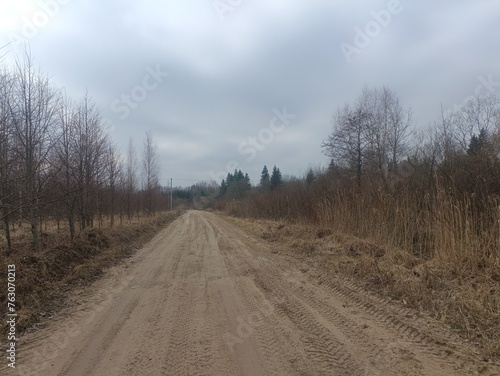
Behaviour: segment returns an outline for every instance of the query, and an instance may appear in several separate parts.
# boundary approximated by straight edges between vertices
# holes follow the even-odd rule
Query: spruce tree
[[[314,173],[312,169],[309,169],[309,170],[306,176],[306,180],[305,178],[307,184],[309,184],[313,182],[315,178],[315,177]]]
[[[265,191],[269,189],[270,185],[270,176],[266,164],[263,168],[261,175],[260,184],[260,188]]]
[[[270,180],[270,186],[271,190],[275,189],[283,183],[282,179],[282,175],[279,169],[275,165],[273,168],[272,174]]]

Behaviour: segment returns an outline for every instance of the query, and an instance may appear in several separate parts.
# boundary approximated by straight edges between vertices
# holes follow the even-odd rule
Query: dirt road
[[[499,375],[498,369],[474,359],[465,345],[431,321],[374,296],[344,280],[324,276],[286,252],[277,251],[214,214],[190,210],[155,237],[152,242],[123,265],[111,269],[106,277],[85,291],[75,293],[73,306],[65,311],[46,328],[21,338],[17,369],[5,374],[34,375],[117,375],[208,375],[212,376],[259,375],[359,375]]]

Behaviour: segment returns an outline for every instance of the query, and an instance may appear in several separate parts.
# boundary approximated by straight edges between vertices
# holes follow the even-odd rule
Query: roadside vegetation
[[[418,131],[412,120],[411,109],[403,107],[395,93],[386,87],[379,89],[365,88],[355,103],[342,106],[333,117],[333,129],[321,145],[331,162],[327,169],[310,169],[304,177],[291,177],[274,186],[265,184],[267,168],[263,169],[261,185],[246,189],[243,196],[222,194],[214,206],[236,216],[271,220],[268,225],[274,231],[262,231],[263,237],[274,239],[289,238],[295,241],[297,251],[311,254],[328,252],[328,266],[334,270],[360,279],[410,306],[430,312],[473,342],[482,344],[486,357],[500,358],[500,99],[493,95],[475,97],[454,111],[446,112],[428,130]]]
[[[56,315],[60,309],[65,307],[67,297],[75,288],[87,286],[104,273],[107,268],[130,256],[162,229],[179,216],[182,212],[172,211],[153,215],[148,218],[116,225],[112,229],[108,226],[101,228],[87,228],[79,233],[72,241],[64,231],[57,232],[55,223],[51,223],[52,230],[43,237],[41,252],[33,252],[30,236],[26,231],[17,231],[12,241],[15,251],[9,258],[0,258],[0,268],[7,271],[7,264],[16,265],[16,311],[17,315],[16,329],[22,332],[35,326]],[[0,331],[3,334],[7,327],[5,316],[6,311],[2,311]],[[6,292],[0,292],[0,304],[7,307]]]
[[[35,68],[35,63],[27,52],[13,69],[0,68],[0,283],[5,287],[0,293],[0,305],[7,308],[7,265],[15,265],[15,289],[16,329],[22,331],[55,314],[64,304],[64,298],[74,285],[86,284],[101,274],[106,267],[128,255],[176,217],[179,213],[168,211],[170,202],[168,189],[160,185],[160,167],[156,144],[151,133],[146,131],[139,155],[131,139],[127,151],[122,154],[111,137],[109,126],[88,94],[75,101],[67,97],[63,91],[53,86],[48,76]],[[1,333],[5,330],[6,309],[1,312]]]
[[[0,249],[4,257],[16,252],[11,235],[17,227],[27,225],[30,229],[32,249],[41,253],[44,231],[49,221],[55,221],[58,229],[64,228],[72,240],[79,232],[89,228],[103,228],[105,220],[109,220],[106,226],[112,227],[117,223],[131,222],[136,218],[153,215],[169,208],[168,190],[160,185],[159,176],[160,169],[156,143],[150,131],[145,133],[141,154],[137,154],[135,144],[130,140],[126,153],[120,151],[111,137],[109,126],[88,94],[75,101],[65,95],[63,90],[54,87],[47,75],[35,68],[35,63],[27,52],[12,70],[0,67]]]

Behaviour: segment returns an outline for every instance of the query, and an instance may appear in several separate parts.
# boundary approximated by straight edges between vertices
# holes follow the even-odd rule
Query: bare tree
[[[159,161],[157,151],[157,144],[154,142],[152,134],[148,131],[146,133],[143,145],[143,158],[142,162],[143,166],[143,187],[145,198],[145,210],[148,215],[153,214],[155,210],[155,195],[159,187]]]
[[[412,135],[413,115],[411,108],[404,109],[400,104],[398,97],[394,99],[392,110],[390,112],[389,135],[389,143],[390,169],[396,169],[398,164],[405,155],[407,155],[410,150],[410,144],[409,139]]]
[[[367,170],[375,171],[385,181],[390,170],[395,170],[400,160],[407,151],[408,147],[407,140],[410,134],[411,120],[411,110],[403,109],[396,94],[388,88],[372,89],[365,87],[353,108],[347,105],[338,111],[334,119],[334,128],[332,133],[322,144],[325,153],[337,163],[354,170],[358,184],[361,184],[362,174]]]
[[[366,153],[369,148],[371,140],[368,114],[359,107],[352,109],[349,105],[345,105],[342,109],[339,109],[333,120],[333,130],[326,140],[323,141],[322,146],[324,153],[336,161],[339,165],[354,169],[358,186],[361,186],[362,175],[367,157]]]
[[[75,170],[78,192],[78,198],[77,200],[80,219],[80,225],[82,229],[88,226],[93,227],[95,215],[99,215],[99,190],[103,186],[105,170],[105,157],[108,146],[108,136],[104,129],[100,116],[95,106],[87,94],[86,94],[77,110],[75,119],[76,131],[74,148],[76,153]]]
[[[52,177],[50,173],[50,163],[48,157],[57,140],[58,135],[57,128],[57,112],[60,104],[59,92],[54,89],[50,83],[49,78],[34,70],[32,57],[26,52],[24,60],[17,62],[14,88],[13,93],[13,100],[10,109],[13,122],[14,140],[14,151],[18,166],[19,179],[23,181],[20,185],[20,193],[28,210],[28,216],[31,226],[34,247],[38,252],[41,248],[39,237],[39,225],[40,211],[43,204],[42,200],[49,182]]]
[[[386,87],[370,89],[365,87],[357,101],[357,110],[365,114],[366,120],[364,124],[365,132],[369,140],[366,152],[366,164],[368,169],[375,173],[385,182],[390,171],[396,170],[398,163],[408,150],[408,139],[412,122],[410,109],[404,110],[400,104],[399,99],[393,91]]]
[[[372,120],[372,146],[376,167],[381,177],[385,180],[389,171],[393,171],[397,169],[398,164],[402,157],[408,153],[408,140],[412,123],[412,114],[411,109],[404,109],[401,105],[398,97],[393,91],[386,87],[379,90],[375,89],[371,90],[371,104],[366,106]]]
[[[10,233],[9,222],[10,216],[14,209],[11,200],[13,192],[11,171],[10,166],[12,164],[11,157],[12,131],[12,121],[9,109],[9,101],[11,96],[12,82],[12,76],[6,71],[0,71],[0,220],[4,223],[5,235],[7,242],[7,255],[10,254],[12,247]]]
[[[117,195],[117,189],[119,186],[120,181],[123,170],[123,163],[121,158],[117,150],[117,146],[110,142],[108,146],[108,149],[106,157],[107,181],[109,192],[109,208],[110,224],[112,228],[114,225],[114,219],[116,207]]]
[[[127,161],[125,182],[126,198],[126,207],[127,217],[130,223],[131,219],[132,221],[133,204],[132,200],[137,189],[137,158],[132,138],[130,137],[127,152]]]
[[[58,181],[61,192],[61,200],[65,209],[65,214],[68,221],[70,234],[70,238],[73,239],[75,235],[75,215],[77,186],[75,176],[75,163],[77,159],[75,144],[76,136],[75,112],[71,103],[68,99],[64,99],[59,111],[60,137],[56,145],[56,157],[60,168]]]
[[[159,164],[156,145],[151,134],[146,133],[142,158],[143,190],[139,191],[137,159],[132,140],[129,144],[126,167],[116,146],[110,139],[105,125],[98,110],[88,94],[75,105],[52,85],[48,77],[35,69],[30,53],[26,51],[22,60],[18,61],[12,70],[0,68],[0,227],[4,230],[7,241],[7,254],[12,250],[10,229],[15,220],[19,219],[19,227],[25,219],[30,223],[34,249],[41,251],[40,232],[44,222],[47,228],[48,219],[56,219],[58,231],[61,219],[67,219],[71,240],[76,236],[76,226],[79,221],[80,228],[93,227],[96,216],[101,226],[104,215],[109,215],[112,227],[115,223],[115,217],[118,212],[122,222],[125,213],[131,221],[134,211],[143,209],[148,215],[163,208],[162,192],[159,182]],[[141,194],[145,205],[141,209]]]
[[[468,147],[469,143],[473,136],[478,136],[483,131],[490,137],[500,120],[500,99],[494,95],[489,95],[485,96],[477,96],[469,100],[457,111],[452,114],[450,118],[453,128],[454,138],[458,143],[462,151],[466,151]]]

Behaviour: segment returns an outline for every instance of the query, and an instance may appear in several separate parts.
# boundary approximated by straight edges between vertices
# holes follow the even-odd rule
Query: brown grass
[[[401,207],[395,212],[379,207],[375,211],[363,201],[342,201],[336,205],[335,215],[330,215],[319,223],[306,223],[298,221],[272,220],[261,219],[249,221],[235,218],[230,219],[239,225],[247,228],[271,243],[287,249],[299,256],[317,258],[325,273],[338,273],[354,279],[368,288],[396,300],[409,307],[428,312],[458,333],[481,348],[485,359],[500,360],[500,266],[498,251],[490,243],[497,230],[492,228],[487,236],[473,233],[468,224],[473,219],[467,217],[467,202],[461,206],[442,198],[436,212],[435,223],[442,223],[432,232],[433,246],[428,250],[429,245],[415,247],[413,237],[396,232],[406,227],[409,234],[417,228],[421,231],[431,230],[425,219],[416,219],[426,214],[412,212],[407,208]],[[323,205],[320,209],[331,214]],[[397,245],[406,243],[407,249]],[[353,235],[353,228],[359,229]]]
[[[67,221],[61,220],[58,227],[57,220],[44,218],[40,226],[42,237],[46,239],[48,235],[51,235],[50,241],[55,241],[54,235],[59,238],[66,239],[66,236],[69,232],[69,227]],[[31,238],[31,230],[30,223],[25,220],[17,220],[9,226],[11,239],[19,244],[28,242]],[[119,217],[115,217],[113,228],[127,227],[131,225],[139,224],[148,219],[146,216],[140,217],[134,216],[131,220],[125,219],[120,223]],[[95,221],[95,228],[106,230],[111,228],[111,218],[104,215],[101,221]],[[2,222],[2,228],[0,231],[0,251],[6,246],[6,239],[5,237]],[[79,225],[77,222],[76,227],[76,236],[80,233]],[[162,214],[156,214],[153,218],[157,217]]]
[[[51,316],[64,306],[65,297],[75,287],[89,284],[104,272],[106,268],[129,256],[169,223],[179,216],[181,212],[167,212],[133,223],[116,226],[112,229],[87,229],[81,232],[72,243],[67,234],[54,232],[43,236],[43,251],[37,255],[31,249],[31,241],[28,235],[22,231],[18,231],[14,240],[13,254],[7,258],[5,254],[5,249],[1,249],[0,267],[2,271],[2,278],[1,285],[6,287],[6,273],[8,264],[16,264],[16,307],[18,315],[16,329],[21,332],[40,322],[41,318]],[[0,291],[0,305],[6,308],[6,288]],[[4,333],[6,328],[5,321],[6,310],[2,310],[0,331]]]

